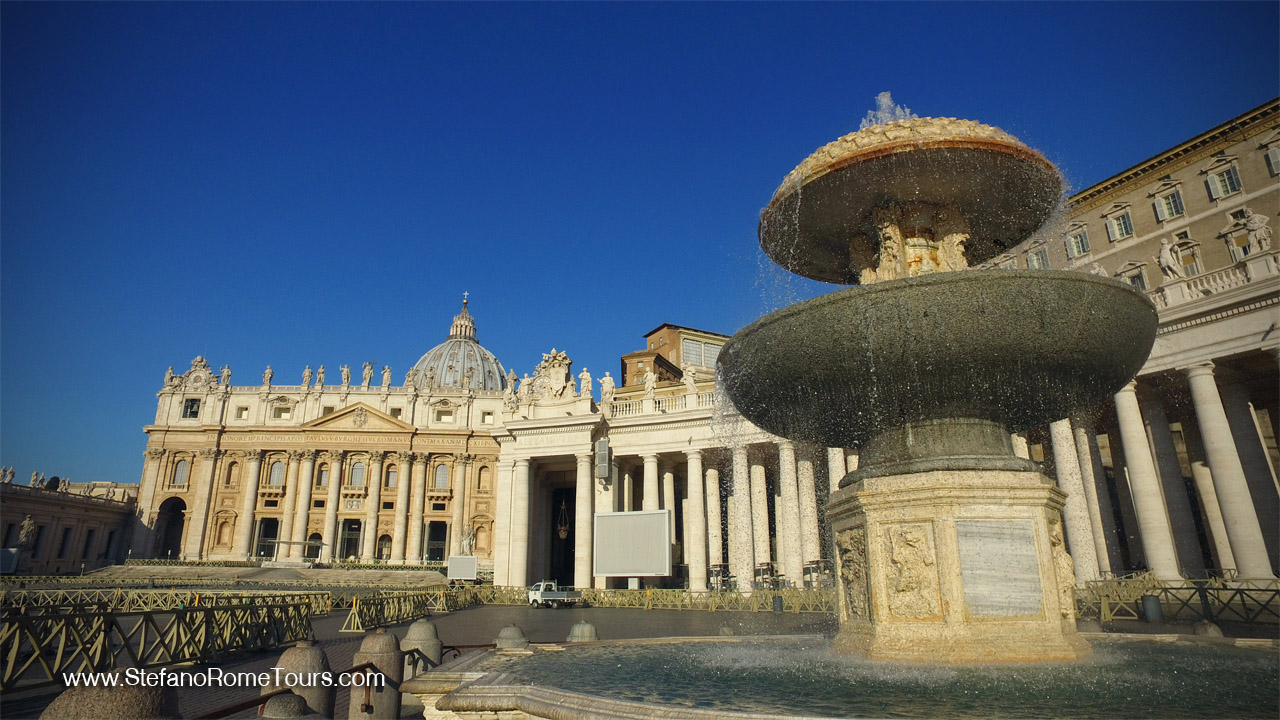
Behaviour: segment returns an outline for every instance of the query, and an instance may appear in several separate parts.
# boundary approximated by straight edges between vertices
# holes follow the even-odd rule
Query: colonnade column
[[[622,472],[621,485],[622,500],[621,511],[630,512],[634,510],[634,470],[629,464]]]
[[[779,455],[780,512],[777,513],[779,521],[775,523],[779,548],[778,554],[786,576],[798,586],[803,582],[803,568],[801,542],[801,519],[797,481],[797,464],[795,447],[791,441],[781,440],[778,445]]]
[[[1201,576],[1205,568],[1204,560],[1181,468],[1173,442],[1172,434],[1163,404],[1159,397],[1143,397],[1140,402],[1151,450],[1164,493],[1165,504],[1181,568],[1192,576]]]
[[[467,499],[466,468],[470,459],[470,455],[462,455],[457,458],[454,468],[452,487],[452,509],[449,533],[449,555],[463,555],[462,540],[467,528],[466,507]]]
[[[767,480],[765,466],[758,462],[751,462],[750,467],[750,496],[748,500],[752,519],[752,533],[754,541],[754,549],[755,563],[758,564],[771,561],[772,555],[770,544],[769,529]],[[753,574],[747,581],[755,579]]]
[[[847,474],[846,465],[846,458],[844,448],[827,448],[828,479],[830,487],[830,491],[833,492],[838,489],[841,479]]]
[[[302,453],[298,450],[289,450],[287,454],[287,464],[285,476],[285,493],[277,544],[272,553],[272,559],[286,559],[291,555],[290,547],[287,543],[293,536],[298,495],[298,476]],[[285,544],[283,548],[279,547],[282,540]]]
[[[732,482],[733,486],[731,535],[729,545],[730,565],[740,591],[748,591],[751,587],[755,562],[751,504],[751,484],[747,448],[743,446],[732,447]]]
[[[298,543],[305,543],[308,533],[309,513],[312,502],[312,493],[316,452],[312,450],[304,450],[301,454],[302,463],[298,481],[298,491],[292,535],[289,539],[294,543],[289,546],[288,557],[292,559],[303,559],[305,555],[305,545]]]
[[[1111,572],[1112,568],[1108,552],[1108,540],[1114,541],[1114,526],[1109,534],[1103,521],[1104,511],[1108,516],[1111,511],[1110,499],[1098,490],[1098,476],[1095,471],[1095,456],[1090,445],[1091,431],[1085,422],[1079,419],[1072,419],[1073,433],[1077,460],[1088,508],[1090,525],[1095,554],[1100,574]]]
[[[242,493],[240,513],[237,523],[233,547],[233,556],[249,559],[252,555],[251,543],[253,539],[256,509],[262,458],[262,452],[258,450],[246,451],[247,468],[242,480]]]
[[[342,478],[343,451],[332,451],[327,454],[329,465],[329,474],[325,508],[322,542],[321,563],[331,563],[336,555],[337,551],[337,517]]]
[[[592,453],[576,455],[576,480],[574,534],[574,589],[583,589],[590,588],[592,584],[592,556],[594,507],[593,502]]]
[[[609,467],[610,475],[607,485],[595,485],[595,514],[617,512],[617,490],[619,482],[619,465],[615,458],[610,463]],[[598,589],[607,589],[609,578],[601,576],[593,576],[593,586]],[[594,532],[594,519],[592,525]]]
[[[674,468],[670,462],[665,462],[661,468],[663,498],[662,499],[662,507],[669,511],[668,516],[670,543],[675,544],[677,538],[676,517],[676,500]]]
[[[710,566],[720,565],[724,563],[721,501],[720,474],[717,468],[712,467],[705,470],[705,490],[708,554],[708,562]]]
[[[1142,416],[1136,395],[1136,383],[1131,381],[1114,396],[1131,492],[1140,530],[1144,552],[1149,569],[1161,580],[1174,581],[1181,579],[1174,545],[1154,464],[1149,451]]]
[[[199,560],[203,558],[204,537],[208,522],[209,508],[213,487],[217,461],[222,451],[214,448],[201,448],[198,453],[202,461],[201,478],[195,488],[193,505],[189,512],[189,520],[186,540],[183,551],[185,559]]]
[[[1058,486],[1067,495],[1063,515],[1067,544],[1073,561],[1076,584],[1081,585],[1085,582],[1099,579],[1099,569],[1088,505],[1072,429],[1069,420],[1063,419],[1050,423],[1050,430],[1054,463]]]
[[[497,510],[494,526],[494,586],[506,586],[510,584],[509,575],[510,541],[512,526],[511,510],[512,502],[512,484],[511,480],[513,465],[510,461],[500,461],[497,467],[497,479],[496,483],[497,497]]]
[[[421,480],[417,479],[419,463],[423,462],[421,454],[408,452],[401,455],[401,464],[409,467],[402,467],[398,481],[395,505],[395,514],[393,524],[391,555],[390,562],[397,565],[404,564],[407,535],[409,495],[411,487]],[[425,465],[422,465],[422,476],[425,477]]]
[[[1196,423],[1184,423],[1183,428],[1183,438],[1193,478],[1208,527],[1217,567],[1224,571],[1229,570],[1236,573],[1236,566],[1213,480],[1212,472],[1208,465]]]
[[[422,453],[414,468],[414,481],[411,490],[411,498],[407,520],[408,526],[408,533],[405,554],[405,564],[418,565],[422,563],[424,505],[425,501],[429,457],[428,453]]]
[[[521,587],[528,585],[527,572],[528,562],[529,528],[530,459],[517,459],[515,463],[512,485],[511,536],[510,542],[509,585]]]
[[[797,461],[797,474],[801,545],[802,576],[804,563],[816,562],[821,559],[820,533],[816,491],[815,469],[810,452],[802,448]]]
[[[1260,428],[1246,389],[1238,382],[1224,379],[1220,391],[1223,409],[1235,443],[1235,447],[1254,505],[1254,509],[1261,527],[1274,529],[1269,533],[1264,533],[1264,540],[1269,556],[1274,559],[1280,558],[1280,531],[1273,530],[1280,527],[1280,486],[1277,482],[1271,460],[1264,447]],[[1272,561],[1272,569],[1276,569],[1276,562]]]
[[[1261,529],[1214,377],[1212,363],[1203,363],[1187,370],[1191,394],[1204,446],[1213,475],[1215,487],[1239,575],[1244,578],[1269,578],[1273,575]]]
[[[686,508],[685,559],[689,569],[689,589],[694,592],[706,591],[708,574],[706,545],[707,535],[702,455],[700,450],[686,450],[687,467],[688,504]]]
[[[366,499],[365,516],[361,541],[360,560],[364,563],[373,563],[378,531],[379,514],[381,503],[381,492],[383,481],[382,475],[384,458],[384,454],[379,451],[370,453],[370,469]]]
[[[654,454],[643,455],[643,482],[641,504],[641,510],[658,510],[660,502],[658,472],[658,456]]]

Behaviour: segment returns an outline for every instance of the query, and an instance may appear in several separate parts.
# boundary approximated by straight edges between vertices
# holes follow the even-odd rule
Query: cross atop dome
[[[461,311],[454,319],[449,332],[449,339],[466,339],[475,340],[476,336],[475,323],[468,310],[468,301],[469,292],[464,291],[463,296],[463,303]]]

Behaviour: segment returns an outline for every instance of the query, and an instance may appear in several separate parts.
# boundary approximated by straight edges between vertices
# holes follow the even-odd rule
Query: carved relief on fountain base
[[[1026,471],[974,470],[928,472],[868,478],[835,492],[827,509],[839,555],[841,629],[835,644],[839,651],[877,658],[911,661],[964,663],[1065,661],[1089,654],[1088,645],[1075,633],[1069,592],[1060,592],[1057,551],[1053,534],[1065,498],[1044,475]]]

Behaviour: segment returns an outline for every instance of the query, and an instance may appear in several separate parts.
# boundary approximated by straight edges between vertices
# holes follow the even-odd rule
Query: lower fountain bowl
[[[857,447],[877,433],[909,423],[946,418],[973,418],[993,421],[1015,430],[1051,422],[1097,404],[1123,387],[1138,372],[1153,346],[1157,324],[1156,308],[1146,296],[1123,282],[1083,273],[1041,270],[972,270],[921,276],[846,289],[784,308],[760,319],[738,332],[723,348],[718,361],[723,386],[741,414],[762,429],[783,437],[831,447]]]

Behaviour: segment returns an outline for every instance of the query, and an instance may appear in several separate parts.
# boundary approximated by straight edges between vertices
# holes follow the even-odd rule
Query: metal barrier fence
[[[98,672],[120,667],[148,668],[192,661],[210,662],[234,652],[272,648],[311,637],[310,604],[299,602],[283,604],[241,604],[179,609],[127,612],[72,610],[29,614],[8,612],[0,622],[0,691],[63,684],[63,673]]]
[[[124,589],[85,588],[81,589],[68,589],[0,590],[0,608],[7,612],[13,609],[25,611],[52,608],[95,606],[102,611],[125,612],[163,610],[243,604],[288,604],[302,602],[311,605],[311,616],[324,616],[333,608],[333,595],[326,591],[281,592],[265,591],[227,591]]]
[[[1142,619],[1143,597],[1157,597],[1164,619],[1170,621],[1193,621],[1263,623],[1280,623],[1280,579],[1235,579],[1213,578],[1202,580],[1186,580],[1179,584],[1163,583],[1149,574],[1129,578],[1088,582],[1077,594],[1077,608],[1080,615],[1098,617],[1102,622]]]
[[[354,598],[347,618],[340,632],[362,632],[379,627],[384,627],[428,616],[433,612],[447,612],[464,606],[462,597],[445,586],[437,586],[429,589],[409,592],[382,592]]]
[[[831,613],[836,611],[836,594],[833,588],[802,588],[771,590],[756,590],[750,595],[729,591],[694,592],[678,589],[601,590],[592,588],[581,591],[584,604],[595,607],[618,608],[757,612],[773,610],[774,598],[781,598],[783,612]],[[471,604],[528,605],[528,589],[523,587],[471,586],[452,589],[459,597],[461,607]]]

